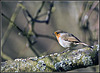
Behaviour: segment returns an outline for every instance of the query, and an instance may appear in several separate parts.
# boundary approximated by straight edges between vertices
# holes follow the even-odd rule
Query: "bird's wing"
[[[72,34],[66,34],[62,36],[62,40],[63,38],[65,41],[76,42],[76,43],[81,42],[79,39]]]
[[[72,34],[70,35],[75,38],[78,42],[81,42],[79,39]]]
[[[77,39],[73,37],[69,37],[68,40],[68,41],[77,42],[79,41]]]

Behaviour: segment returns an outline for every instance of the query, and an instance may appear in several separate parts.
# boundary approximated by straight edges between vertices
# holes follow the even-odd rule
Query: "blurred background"
[[[14,24],[10,31],[10,32],[6,38],[5,42],[3,44],[2,48],[2,52],[8,56],[12,59],[21,58],[25,58],[29,57],[45,55],[47,54],[64,51],[65,49],[60,46],[56,40],[55,36],[52,33],[57,30],[59,29],[73,34],[77,37],[82,41],[92,46],[98,44],[99,28],[99,5],[97,1],[57,1],[51,2],[33,1],[32,1],[12,2],[14,1],[10,2],[1,2],[2,6],[2,38],[0,39],[4,40],[3,38],[7,30],[10,23],[11,17],[13,22],[13,20],[12,16],[18,7],[20,7],[18,11],[14,14],[17,14],[14,20],[15,26]],[[79,71],[98,72],[99,70],[99,65],[95,66],[73,70],[74,71]],[[2,57],[1,55],[2,61],[4,61],[9,60]],[[32,34],[28,34],[31,33],[32,31]],[[44,21],[46,20],[47,22]],[[25,35],[24,33],[25,31]],[[43,21],[45,22],[42,22]]]

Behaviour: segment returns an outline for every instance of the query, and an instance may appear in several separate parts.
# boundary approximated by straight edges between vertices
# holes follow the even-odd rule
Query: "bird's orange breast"
[[[58,34],[55,32],[56,37],[59,43],[59,37],[61,37],[60,34]]]

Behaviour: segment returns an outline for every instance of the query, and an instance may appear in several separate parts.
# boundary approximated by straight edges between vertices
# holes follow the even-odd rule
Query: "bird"
[[[80,41],[77,37],[72,34],[61,30],[58,30],[54,32],[55,36],[56,36],[57,40],[61,46],[65,48],[69,48],[74,47],[78,45],[84,45],[85,46],[93,49],[93,47],[92,47],[87,44]]]

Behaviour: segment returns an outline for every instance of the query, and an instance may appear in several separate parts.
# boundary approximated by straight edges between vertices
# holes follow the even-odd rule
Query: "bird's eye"
[[[56,32],[58,34],[61,32]]]
[[[58,32],[54,32],[56,36],[58,33]]]

